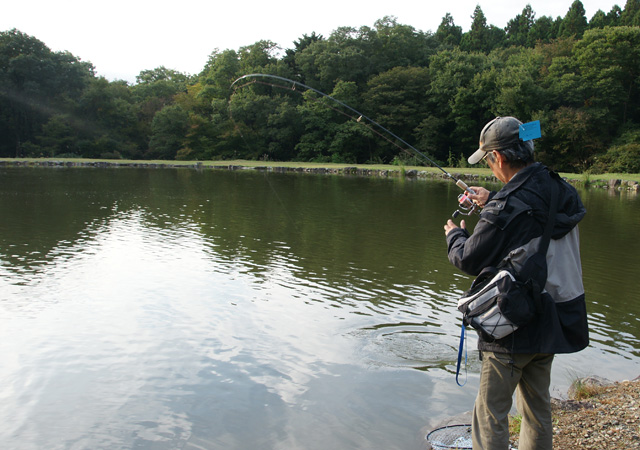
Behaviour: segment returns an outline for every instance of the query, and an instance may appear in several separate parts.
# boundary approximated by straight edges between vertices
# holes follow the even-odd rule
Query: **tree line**
[[[480,128],[495,116],[514,115],[524,122],[541,120],[543,137],[536,142],[537,159],[560,171],[640,172],[640,0],[627,0],[623,9],[616,5],[607,13],[600,10],[588,21],[581,1],[574,1],[564,17],[537,16],[529,4],[502,29],[489,24],[479,4],[474,10],[470,29],[465,33],[447,13],[435,32],[418,30],[387,16],[368,26],[338,28],[326,38],[313,32],[296,40],[293,47],[283,51],[274,42],[263,40],[236,50],[214,50],[200,73],[193,76],[163,67],[142,71],[133,83],[96,76],[93,65],[67,52],[52,52],[44,43],[15,29],[0,33],[0,157],[65,157],[188,160],[250,159],[254,160],[418,164],[411,156],[310,91],[284,89],[260,82],[232,90],[231,83],[244,74],[263,73],[291,79],[319,90],[365,114],[444,166],[465,166],[465,157],[476,148]]]

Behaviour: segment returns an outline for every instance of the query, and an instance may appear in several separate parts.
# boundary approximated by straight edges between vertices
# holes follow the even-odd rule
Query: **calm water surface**
[[[471,409],[476,393],[479,366],[473,334],[469,340],[468,382],[462,389],[454,383],[460,320],[454,302],[472,280],[448,264],[442,226],[452,211],[459,190],[450,183],[385,179],[216,171],[132,169],[0,169],[0,383],[0,449],[423,449],[425,432],[442,419]],[[563,396],[572,378],[594,373],[617,381],[640,375],[640,279],[637,275],[640,227],[640,200],[632,194],[591,190],[581,192],[589,213],[580,226],[592,345],[580,354],[557,356],[553,373],[554,396]]]

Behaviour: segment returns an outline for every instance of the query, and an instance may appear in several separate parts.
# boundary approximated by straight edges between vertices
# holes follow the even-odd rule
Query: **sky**
[[[187,74],[198,74],[204,67],[210,54],[216,50],[238,49],[261,40],[271,40],[284,49],[293,48],[296,40],[313,32],[327,37],[339,27],[373,26],[375,21],[386,16],[394,16],[399,24],[409,25],[420,31],[435,32],[446,13],[451,13],[455,23],[465,31],[469,29],[475,7],[480,4],[488,24],[503,28],[511,20],[529,3],[537,16],[564,17],[574,0],[453,0],[448,2],[424,0],[366,1],[325,0],[319,3],[272,0],[217,1],[207,0],[172,1],[152,0],[114,0],[103,2],[80,0],[19,0],[4,3],[0,16],[0,31],[16,29],[40,40],[54,51],[67,51],[95,66],[97,75],[112,80],[120,79],[133,83],[140,72],[162,66]],[[623,8],[626,1],[598,0],[582,0],[588,21],[600,9],[607,13],[616,4]]]

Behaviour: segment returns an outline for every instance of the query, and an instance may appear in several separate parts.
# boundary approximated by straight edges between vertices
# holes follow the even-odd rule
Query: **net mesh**
[[[471,425],[452,425],[436,429],[430,432],[426,437],[434,450],[455,449],[463,450],[468,449],[472,449]]]

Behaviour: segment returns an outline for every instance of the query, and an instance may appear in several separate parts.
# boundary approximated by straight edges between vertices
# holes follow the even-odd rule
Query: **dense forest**
[[[271,41],[260,41],[237,50],[214,50],[199,75],[188,75],[163,67],[142,71],[134,84],[97,77],[93,66],[66,52],[53,52],[41,41],[16,29],[0,32],[0,157],[66,157],[183,160],[251,159],[255,160],[414,164],[407,154],[332,106],[311,90],[292,90],[256,83],[233,90],[230,85],[240,76],[253,73],[275,74],[308,85],[366,114],[435,160],[449,166],[465,166],[465,156],[475,149],[482,125],[497,115],[513,115],[526,122],[540,119],[543,137],[536,141],[537,158],[557,170],[579,172],[640,172],[640,0],[627,0],[623,9],[615,5],[609,12],[599,11],[588,21],[582,2],[575,0],[564,17],[537,16],[529,4],[502,29],[489,24],[479,4],[475,9],[467,33],[447,14],[435,32],[418,30],[387,16],[368,26],[338,28],[327,37],[312,33],[295,40],[293,48],[283,50]]]

